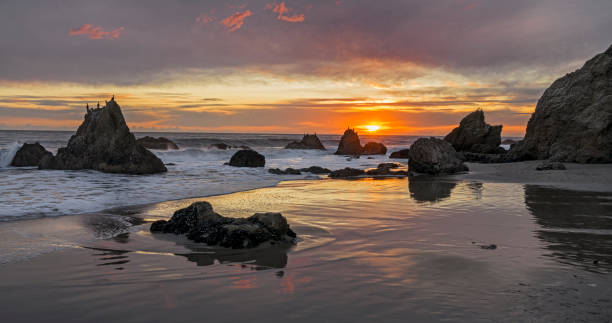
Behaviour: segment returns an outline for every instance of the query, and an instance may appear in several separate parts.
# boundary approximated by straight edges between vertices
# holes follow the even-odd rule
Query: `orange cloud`
[[[289,22],[302,22],[306,19],[305,18],[304,14],[294,14],[290,16],[288,15],[289,11],[294,10],[292,9],[287,7],[283,1],[279,4],[273,3],[269,3],[266,5],[266,9],[270,10],[270,8],[273,12],[278,13],[277,19]]]
[[[249,9],[246,10],[242,12],[239,11],[235,13],[220,22],[228,28],[229,28],[229,32],[232,32],[242,27],[243,24],[245,19],[253,14]]]
[[[120,34],[126,29],[123,27],[118,28],[111,31],[106,31],[101,27],[97,27],[90,24],[84,24],[78,28],[73,28],[69,31],[69,35],[71,36],[84,35],[88,35],[90,39],[108,39],[113,40],[119,38]]]
[[[196,18],[196,22],[201,24],[203,25],[211,22],[215,20],[216,18],[213,16],[209,14],[202,14]]]

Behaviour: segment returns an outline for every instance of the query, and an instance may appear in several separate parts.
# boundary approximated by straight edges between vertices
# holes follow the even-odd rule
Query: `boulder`
[[[389,158],[398,159],[407,159],[408,157],[409,149],[401,149],[403,150],[396,151],[391,153],[389,157]]]
[[[343,169],[332,171],[329,175],[330,178],[343,178],[359,176],[365,174],[365,171],[360,169],[350,168],[348,167]]]
[[[71,137],[66,147],[60,148],[55,156],[45,155],[39,165],[39,169],[55,169],[72,170],[91,169],[111,173],[148,174],[166,172],[166,168],[160,159],[137,142],[134,136],[130,131],[126,123],[120,108],[113,98],[104,107],[91,110],[88,108],[83,122],[78,129],[75,135]]]
[[[156,138],[148,136],[135,140],[144,147],[148,149],[164,150],[168,150],[170,149],[175,150],[179,149],[178,145],[172,141],[164,137],[160,137]]]
[[[548,170],[566,170],[566,168],[564,164],[559,162],[554,162],[546,161],[548,162],[544,162],[538,165],[536,168],[537,171]]]
[[[286,219],[279,213],[257,213],[247,218],[232,218],[222,216],[216,213],[208,202],[202,201],[191,204],[186,208],[177,210],[168,221],[160,220],[153,223],[150,228],[150,232],[160,233],[186,234],[187,238],[196,242],[237,249],[248,248],[253,248],[265,242],[283,242],[296,244],[296,234],[291,229]]]
[[[452,144],[453,148],[457,151],[463,151],[479,153],[503,153],[505,150],[499,146],[501,142],[501,137],[502,125],[492,126],[485,122],[484,112],[479,108],[462,119],[459,126],[451,131],[444,139],[446,141]]]
[[[296,141],[290,143],[286,145],[285,149],[313,149],[326,150],[319,139],[316,134],[312,135],[308,134],[305,134],[300,142]]]
[[[299,170],[302,172],[308,172],[314,174],[326,174],[331,173],[331,170],[318,166],[312,166],[308,168],[303,168]]]
[[[368,142],[362,149],[361,155],[384,155],[387,153],[387,149],[382,143],[372,142]]]
[[[467,166],[465,166],[452,145],[447,141],[431,137],[432,138],[420,138],[412,144],[409,154],[409,168],[411,172],[424,173],[433,175],[442,174],[449,174],[468,170]]]
[[[362,149],[358,135],[354,130],[350,128],[346,130],[341,138],[337,151],[334,153],[337,155],[359,155],[362,153]]]
[[[267,170],[269,171],[267,172],[278,175],[299,175],[301,174],[300,170],[295,169],[291,168],[287,168],[284,170],[283,170],[279,168],[271,168]]]
[[[25,143],[16,153],[10,165],[16,167],[34,166],[38,166],[40,162],[44,156],[51,156],[52,158],[52,153],[46,150],[43,146],[37,142],[32,144]]]
[[[591,163],[612,163],[612,46],[604,52],[587,61],[583,67],[557,80],[547,89],[539,100],[533,113],[527,125],[526,134],[523,140],[511,148],[509,154],[516,160],[548,159],[564,162]]]
[[[239,167],[265,167],[265,157],[257,152],[252,150],[241,150],[235,153],[231,158],[229,164],[230,166]]]

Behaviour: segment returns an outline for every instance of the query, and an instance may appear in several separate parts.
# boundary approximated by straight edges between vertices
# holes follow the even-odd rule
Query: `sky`
[[[445,135],[468,113],[482,107],[489,123],[504,125],[503,136],[522,136],[539,97],[554,80],[582,66],[585,61],[612,45],[612,0],[378,0],[304,0],[272,1],[186,0],[108,1],[4,0],[0,2],[0,129],[74,130],[82,121],[87,103],[93,106],[114,94],[132,131],[157,131],[298,133],[311,132],[334,134],[352,126],[364,131],[368,125],[378,125],[380,134]]]

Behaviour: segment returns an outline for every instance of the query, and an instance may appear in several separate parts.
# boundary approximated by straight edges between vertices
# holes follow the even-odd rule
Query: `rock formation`
[[[326,150],[319,139],[316,134],[312,135],[308,134],[305,134],[300,142],[296,141],[290,143],[286,145],[285,149],[313,149]]]
[[[296,243],[296,234],[291,229],[286,219],[279,213],[257,213],[247,218],[233,218],[221,216],[214,211],[209,202],[196,202],[185,208],[176,211],[169,221],[161,220],[154,222],[150,228],[151,232],[163,233],[186,234],[188,238],[196,242],[238,249],[255,247],[265,242],[277,242]]]
[[[366,175],[377,176],[407,176],[409,171],[405,170],[395,170],[393,169],[397,169],[402,166],[401,165],[394,163],[382,163],[377,166],[377,168],[366,171]]]
[[[365,147],[361,146],[359,137],[356,131],[353,129],[348,128],[344,133],[341,139],[337,151],[334,153],[337,155],[353,155],[351,156],[367,155],[386,154],[387,148],[383,144],[374,142],[368,142]]]
[[[432,138],[421,138],[414,142],[411,147],[409,153],[409,169],[411,172],[424,173],[433,175],[442,174],[449,174],[468,170],[467,166],[465,166],[455,150],[449,142],[439,139],[431,137]]]
[[[587,61],[583,67],[555,81],[544,93],[537,103],[536,108],[527,125],[525,138],[514,146],[509,153],[514,160],[548,159],[558,161],[584,163],[612,163],[612,46],[604,52]]]
[[[444,139],[451,144],[456,151],[464,151],[478,153],[503,153],[506,151],[499,146],[501,142],[501,137],[502,125],[492,126],[485,122],[484,112],[479,108],[462,119],[459,126],[451,131]]]
[[[361,155],[382,155],[386,154],[387,150],[387,149],[382,143],[372,142],[368,142],[362,149]]]
[[[168,171],[162,161],[152,153],[138,143],[126,124],[119,105],[112,99],[102,108],[88,110],[84,120],[75,134],[70,138],[67,147],[60,148],[55,156],[44,156],[39,165],[39,169],[54,169],[73,170],[90,169],[112,173],[148,174]]]
[[[389,156],[389,158],[398,159],[407,159],[408,157],[409,149],[403,149],[398,151],[392,152]]]
[[[229,165],[236,167],[265,167],[265,157],[255,151],[251,150],[240,150],[233,155],[230,160]]]
[[[234,149],[239,149],[250,150],[251,148],[247,146],[244,145],[238,146],[229,145],[225,143],[216,143],[210,145],[209,148],[216,148],[221,150]]]
[[[331,170],[329,169],[318,166],[312,166],[308,168],[303,168],[299,170],[302,172],[308,172],[314,174],[326,174],[331,173]]]
[[[343,169],[332,171],[329,175],[330,178],[343,178],[359,176],[365,174],[365,171],[360,169],[350,168],[348,167]]]
[[[287,169],[283,170],[279,168],[272,168],[268,169],[268,171],[269,173],[279,175],[300,175],[301,173],[301,171],[297,169],[289,168],[285,168]]]
[[[174,150],[178,150],[179,148],[177,144],[170,140],[164,137],[160,137],[156,138],[148,136],[135,140],[144,147],[148,149],[165,150],[171,149]]]
[[[38,166],[40,162],[44,156],[52,156],[52,153],[46,150],[43,146],[37,142],[32,144],[25,143],[16,153],[10,165],[16,167],[34,166]]]

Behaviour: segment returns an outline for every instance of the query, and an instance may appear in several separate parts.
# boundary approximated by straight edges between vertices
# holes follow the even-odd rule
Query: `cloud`
[[[93,26],[92,24],[84,24],[78,28],[73,28],[69,30],[69,36],[88,35],[90,39],[109,39],[111,40],[118,39],[120,35],[125,29],[123,26],[108,32],[101,27],[97,26]]]
[[[238,11],[230,16],[221,21],[222,24],[226,26],[229,30],[229,32],[232,32],[236,30],[241,28],[244,23],[245,19],[253,14],[251,10],[246,9],[248,10],[246,10],[242,12]]]
[[[304,22],[305,18],[304,14],[292,14],[291,16],[287,15],[292,9],[287,7],[283,1],[279,4],[275,3],[270,3],[266,4],[266,9],[271,10],[276,13],[278,13],[277,19],[289,22]]]
[[[203,25],[211,22],[215,20],[216,18],[210,14],[202,13],[204,14],[202,14],[196,18],[196,22],[201,24]]]

